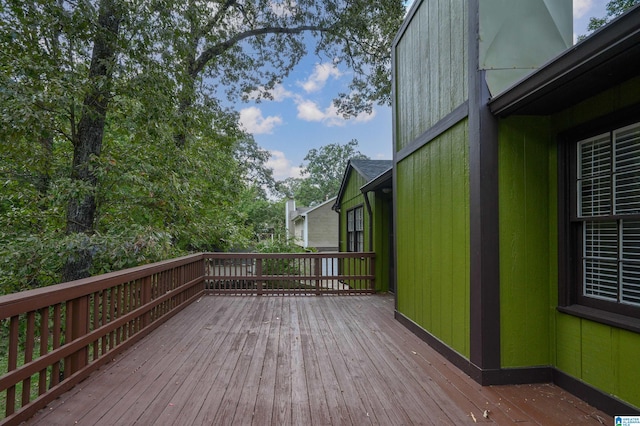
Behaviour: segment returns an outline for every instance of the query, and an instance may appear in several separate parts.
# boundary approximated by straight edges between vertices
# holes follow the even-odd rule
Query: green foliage
[[[280,191],[291,198],[295,198],[300,205],[307,206],[315,206],[337,195],[347,163],[351,159],[369,159],[358,150],[358,141],[354,139],[342,145],[337,143],[327,145],[317,149],[311,149],[304,159],[307,163],[302,165],[302,179],[290,179],[280,184]]]
[[[263,97],[292,70],[314,41],[315,53],[355,69],[351,93],[341,96],[341,110],[348,115],[371,107],[372,102],[389,102],[390,45],[405,12],[401,0],[370,1],[224,2],[158,0],[151,2],[112,0],[37,2],[5,0],[0,9],[0,294],[59,282],[74,260],[87,256],[87,273],[96,274],[195,251],[247,247],[267,236],[277,241],[283,229],[283,206],[268,200],[265,193],[274,187],[272,172],[265,167],[269,155],[239,129],[237,113],[222,107],[219,98],[223,91],[233,100],[254,92]],[[316,199],[330,190],[320,185]]]
[[[640,0],[610,0],[607,4],[606,8],[607,12],[606,16],[598,18],[596,17],[591,17],[587,29],[590,33],[599,29],[607,24],[616,17],[622,14],[635,5],[640,4]],[[580,36],[579,40],[583,39],[587,36]]]
[[[306,251],[303,248],[295,244],[293,240],[285,237],[281,238],[261,241],[256,248],[259,253],[302,253]],[[300,274],[299,264],[293,259],[263,259],[263,274],[268,275],[295,275]],[[274,282],[273,284],[283,284],[280,282]]]

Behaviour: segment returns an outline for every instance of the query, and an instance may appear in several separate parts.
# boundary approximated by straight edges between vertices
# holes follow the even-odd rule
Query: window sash
[[[640,306],[640,215],[640,124],[635,124],[609,133],[603,134],[578,142],[577,146],[576,199],[576,215],[582,227],[582,294],[587,297],[629,305]]]

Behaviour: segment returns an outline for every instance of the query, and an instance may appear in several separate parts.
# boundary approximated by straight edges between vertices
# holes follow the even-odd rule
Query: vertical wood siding
[[[369,225],[370,219],[364,198],[360,188],[367,183],[365,179],[353,169],[350,174],[340,206],[340,218],[339,243],[340,251],[347,251],[347,211],[358,206],[362,206],[364,213],[364,251],[369,251],[369,241],[373,238],[373,250],[376,254],[375,263],[375,272],[376,280],[375,285],[376,291],[389,291],[389,272],[392,247],[389,243],[389,234],[391,230],[389,224],[389,217],[392,208],[381,199],[382,195],[378,193],[369,193],[369,199],[373,215],[373,237],[369,232]]]
[[[578,317],[561,313],[556,310],[558,299],[557,134],[640,101],[640,80],[638,78],[548,118],[514,117],[500,121],[499,164],[500,210],[501,350],[502,368],[548,364],[605,392],[611,394],[636,406],[640,406],[640,363],[636,354],[640,343],[639,334]]]
[[[640,363],[637,353],[640,343],[640,334],[558,312],[553,309],[554,328],[551,338],[554,349],[555,365],[558,369],[568,374],[634,405],[640,408]],[[556,132],[568,129],[633,104],[640,102],[640,78],[635,78],[613,89],[566,110],[552,117]],[[552,297],[557,297],[558,286],[557,274],[550,279]],[[556,228],[550,228],[551,241],[557,241]],[[553,179],[551,187],[556,198],[557,180]],[[557,261],[557,257],[551,257],[552,269]],[[552,299],[554,309],[557,304],[556,300]]]
[[[406,146],[454,109],[468,99],[466,32],[467,26],[467,2],[463,0],[423,0],[397,44],[395,68],[396,80],[396,152]]]
[[[397,240],[397,302],[399,311],[464,356],[469,357],[469,188],[467,121],[464,120],[401,162],[397,166],[397,216],[396,220]]]
[[[341,201],[340,208],[340,224],[339,243],[340,251],[347,251],[347,211],[353,208],[361,205],[365,211],[364,214],[364,226],[365,232],[364,247],[367,251],[369,242],[367,233],[369,220],[367,213],[363,195],[359,188],[366,184],[365,179],[358,173],[352,169],[349,175],[348,182]]]
[[[550,235],[549,230],[549,146],[554,143],[550,131],[550,118],[516,117],[501,121],[499,131],[499,187],[500,259],[501,359],[502,367],[516,367],[546,365],[550,363],[549,333],[550,329],[549,254]]]
[[[370,194],[374,219],[373,234],[373,248],[376,255],[376,261],[375,265],[376,273],[376,289],[383,291],[389,291],[390,271],[393,253],[393,246],[390,240],[390,235],[393,231],[391,228],[392,207],[391,194],[384,194],[377,190],[374,196]]]

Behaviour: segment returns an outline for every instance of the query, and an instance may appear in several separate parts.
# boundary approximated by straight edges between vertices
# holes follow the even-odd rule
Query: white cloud
[[[317,92],[322,89],[330,77],[337,78],[343,75],[338,68],[333,64],[329,63],[324,63],[322,64],[316,64],[313,72],[305,82],[299,82],[298,84],[308,93]]]
[[[265,99],[269,99],[262,94],[266,92],[270,94],[273,101],[280,102],[288,98],[294,97],[294,93],[291,92],[284,88],[283,84],[276,84],[272,90],[267,91],[264,87],[260,87],[256,90],[252,91],[246,95],[246,99],[251,100],[257,100],[258,98]]]
[[[298,98],[296,101],[298,113],[297,117],[302,120],[312,122],[320,122],[330,127],[341,126],[346,125],[348,120],[341,115],[333,103],[323,110],[314,101]],[[376,114],[375,109],[371,114],[363,113],[351,119],[357,123],[365,123],[375,118]]]
[[[295,177],[297,178],[301,176],[301,167],[292,166],[291,162],[286,158],[285,154],[281,151],[274,150],[270,151],[271,155],[270,159],[266,162],[266,167],[273,169],[273,175],[276,180],[283,180],[289,177]]]
[[[573,15],[574,19],[579,19],[583,17],[590,11],[593,6],[594,0],[573,0]]]
[[[239,121],[241,125],[248,133],[255,134],[271,134],[275,126],[282,124],[282,119],[278,116],[273,116],[263,117],[260,109],[256,107],[248,107],[240,111]]]
[[[297,101],[297,107],[298,113],[297,117],[305,121],[318,122],[323,121],[325,117],[325,113],[322,111],[320,109],[316,103],[310,100],[301,99]]]
[[[285,99],[290,98],[294,96],[293,93],[287,90],[280,84],[279,84],[274,87],[274,89],[270,92],[272,96],[274,101],[280,102],[284,100]]]

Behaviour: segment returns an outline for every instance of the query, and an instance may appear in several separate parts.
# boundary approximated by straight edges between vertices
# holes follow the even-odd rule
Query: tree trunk
[[[82,233],[88,237],[94,233],[95,227],[97,179],[90,166],[92,159],[100,156],[102,146],[105,121],[109,103],[113,71],[117,55],[117,41],[120,23],[122,18],[122,9],[117,0],[100,0],[99,14],[89,73],[89,81],[91,85],[84,99],[81,118],[78,125],[74,148],[71,179],[89,188],[82,196],[71,198],[68,203],[66,233],[69,235]],[[93,258],[93,251],[89,244],[82,243],[66,261],[63,271],[63,281],[69,281],[89,276]]]

